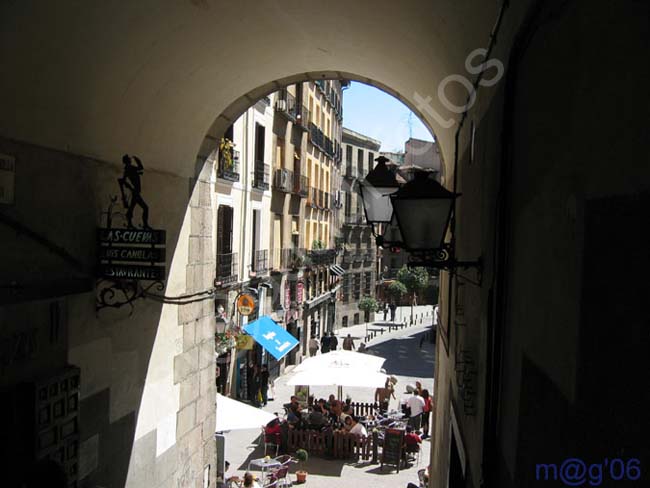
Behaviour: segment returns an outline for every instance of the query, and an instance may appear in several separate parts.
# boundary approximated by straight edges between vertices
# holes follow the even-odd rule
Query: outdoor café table
[[[248,465],[248,470],[250,473],[252,466],[258,469],[262,472],[262,479],[265,479],[265,475],[268,470],[272,468],[281,466],[280,462],[272,458],[268,460],[265,458],[255,459],[250,461]]]

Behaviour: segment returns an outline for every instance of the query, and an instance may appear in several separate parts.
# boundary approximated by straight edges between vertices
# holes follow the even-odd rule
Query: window
[[[352,162],[353,157],[352,156],[353,150],[352,146],[348,144],[347,146],[346,144],[346,164],[348,165],[352,165],[353,160]]]
[[[284,168],[285,166],[284,156],[285,140],[282,138],[278,137],[276,144],[275,158],[274,167],[277,168]]]
[[[358,325],[360,323],[359,320],[359,313],[355,313],[354,316],[354,322],[353,320],[354,325]]]
[[[234,213],[232,207],[224,205],[220,205],[218,209],[217,218],[217,254],[228,254],[232,253],[233,227],[233,217]]]
[[[265,147],[265,127],[258,123],[256,123],[255,130],[255,159],[256,163],[264,163]]]
[[[348,327],[348,316],[344,316],[342,319],[342,327]]]
[[[364,159],[363,151],[362,149],[358,149],[357,153],[357,157],[358,177],[362,177],[366,175],[365,174],[363,167],[364,167],[364,162],[363,157]]]
[[[364,289],[364,294],[368,296],[372,295],[372,272],[365,272]]]
[[[370,171],[374,166],[374,153],[372,152],[368,152],[368,171]]]
[[[361,292],[361,273],[355,273],[354,275],[353,288],[353,297],[356,301],[360,298]]]

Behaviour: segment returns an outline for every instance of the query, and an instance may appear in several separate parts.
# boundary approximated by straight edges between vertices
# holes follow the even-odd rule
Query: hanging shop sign
[[[119,186],[121,201],[124,212],[117,212],[113,210],[118,203],[118,196],[113,196],[106,212],[106,227],[99,228],[97,234],[97,273],[99,278],[114,280],[139,280],[164,281],[166,276],[165,262],[166,258],[166,230],[151,229],[148,222],[149,208],[142,195],[142,177],[144,170],[141,160],[137,157],[125,154],[122,159],[123,166],[123,174],[117,181]],[[141,222],[137,227],[134,223],[134,212],[138,206],[140,210]],[[114,224],[114,219],[119,216],[123,219],[122,226]]]
[[[236,301],[236,308],[240,315],[247,316],[251,315],[255,311],[256,307],[256,301],[255,297],[251,295],[246,293],[241,293],[238,297]]]
[[[165,230],[141,229],[125,229],[99,228],[97,239],[98,247],[97,251],[98,261],[97,271],[99,277],[111,279],[145,280],[164,281],[166,274],[165,264],[166,252],[165,246],[166,234]]]
[[[280,326],[268,316],[264,316],[248,324],[244,327],[244,331],[251,336],[270,354],[278,361],[288,354],[294,348],[298,345],[299,341],[292,335]]]
[[[304,284],[302,281],[298,281],[296,285],[296,302],[299,304],[303,303]]]
[[[252,350],[255,342],[254,338],[252,336],[245,334],[241,334],[236,337],[236,350]]]

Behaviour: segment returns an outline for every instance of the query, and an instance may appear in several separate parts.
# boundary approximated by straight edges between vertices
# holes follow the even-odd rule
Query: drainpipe
[[[244,161],[245,167],[242,172],[243,176],[243,188],[241,196],[242,200],[241,205],[241,216],[239,252],[240,252],[240,281],[244,281],[247,260],[245,258],[246,247],[246,242],[245,238],[246,234],[248,215],[248,208],[250,173],[251,150],[249,142],[249,108],[243,115],[243,121],[244,129],[243,133]]]

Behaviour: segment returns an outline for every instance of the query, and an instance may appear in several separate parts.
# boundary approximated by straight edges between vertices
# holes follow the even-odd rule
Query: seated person
[[[368,435],[367,431],[363,425],[359,423],[357,418],[353,416],[348,416],[346,419],[346,429],[349,424],[349,428],[348,430],[350,434],[354,434],[358,436],[366,436]]]
[[[346,419],[351,416],[352,412],[350,405],[345,404],[342,409],[342,412],[339,417],[339,421],[343,424],[345,429],[348,430],[348,424],[346,424]]]
[[[264,431],[266,436],[272,436],[276,434],[280,434],[281,432],[281,424],[280,419],[276,418],[269,422],[265,427]]]
[[[334,394],[330,394],[328,398],[328,408],[331,408],[332,405],[337,402],[336,398]]]
[[[307,421],[309,428],[312,428],[318,430],[328,424],[329,420],[328,416],[323,414],[322,411],[314,410],[308,415]]]
[[[407,426],[406,431],[404,438],[404,444],[405,448],[404,453],[406,455],[420,451],[420,445],[422,441],[419,435],[414,432],[411,426]]]
[[[244,476],[244,480],[243,485],[244,488],[260,488],[260,486],[254,478],[252,474],[250,472],[246,472]]]

